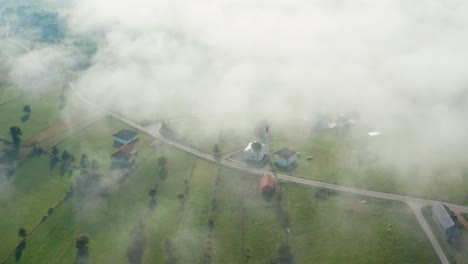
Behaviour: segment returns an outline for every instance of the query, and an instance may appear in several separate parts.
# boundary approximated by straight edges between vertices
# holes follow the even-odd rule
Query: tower
[[[267,124],[265,132],[265,144],[266,150],[265,154],[268,155],[270,154],[270,138],[269,127]]]

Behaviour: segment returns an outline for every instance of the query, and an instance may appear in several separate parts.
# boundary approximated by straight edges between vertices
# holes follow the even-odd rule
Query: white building
[[[288,167],[292,165],[297,159],[297,152],[295,151],[293,151],[287,148],[284,148],[273,154],[274,162],[278,165],[284,167]]]
[[[248,161],[253,161],[257,162],[262,161],[264,157],[270,155],[269,128],[267,125],[265,132],[265,144],[256,141],[252,142],[249,143],[244,150],[245,159]]]

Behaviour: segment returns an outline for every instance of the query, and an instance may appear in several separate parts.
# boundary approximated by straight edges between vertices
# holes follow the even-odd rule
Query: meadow
[[[400,171],[390,164],[380,163],[377,156],[373,162],[365,159],[372,159],[372,154],[361,152],[368,138],[364,137],[345,137],[339,136],[335,133],[325,132],[318,132],[306,133],[298,129],[293,131],[280,130],[280,131],[273,130],[271,136],[271,148],[280,149],[286,147],[301,153],[293,170],[287,170],[276,168],[282,173],[289,174],[294,176],[371,190],[439,200],[468,205],[468,197],[465,191],[468,187],[468,167],[462,174],[458,172],[464,168],[456,168],[448,165],[435,169],[415,168],[410,171]],[[173,139],[192,146],[207,153],[213,153],[213,145],[218,144],[221,155],[245,148],[246,144],[256,138],[252,130],[250,138],[247,132],[213,134],[196,120],[182,119],[169,123],[170,133],[164,134]],[[457,172],[461,175],[452,177],[448,180],[440,176],[457,175]],[[314,160],[307,160],[306,156],[312,156]]]
[[[22,132],[22,140],[25,141],[42,130],[53,124],[58,120],[59,120],[63,111],[59,111],[61,89],[57,88],[52,88],[39,92],[32,92],[21,94],[20,95],[16,86],[16,92],[11,91],[11,86],[7,85],[2,85],[0,88],[2,95],[0,98],[4,103],[0,104],[0,111],[1,115],[0,122],[0,138],[11,140],[9,128],[13,126],[19,126]],[[23,107],[28,104],[31,108],[31,113],[28,117],[23,111]]]
[[[89,260],[93,263],[127,263],[126,254],[133,230],[143,223],[146,240],[146,249],[143,256],[143,263],[163,263],[173,256],[180,263],[203,263],[208,257],[214,263],[273,263],[278,256],[278,249],[283,243],[290,246],[296,263],[339,263],[346,259],[348,263],[360,263],[368,261],[376,264],[392,258],[392,263],[428,263],[437,262],[437,258],[409,209],[402,205],[369,200],[367,204],[361,204],[359,197],[350,197],[343,195],[332,195],[327,199],[319,199],[314,196],[318,190],[290,184],[283,185],[285,197],[280,205],[286,213],[280,214],[272,199],[265,198],[258,190],[259,177],[229,169],[222,168],[166,146],[161,146],[157,148],[141,145],[140,149],[146,149],[146,155],[139,155],[138,162],[128,178],[121,183],[110,183],[109,191],[104,196],[92,196],[88,199],[78,200],[72,196],[62,204],[34,231],[18,263],[71,263],[76,258],[75,239],[80,233],[87,233],[91,237]],[[49,177],[60,183],[44,184],[45,189],[37,187],[44,178],[32,180],[33,174],[21,174],[23,181],[32,183],[28,189],[30,197],[48,196],[40,207],[38,201],[15,205],[23,208],[43,207],[36,212],[31,209],[28,215],[20,215],[4,230],[11,229],[8,239],[11,243],[2,245],[3,255],[20,241],[16,234],[19,223],[27,228],[37,223],[50,205],[62,198],[70,182],[78,176],[76,172],[69,178],[49,173],[47,158],[43,157],[26,162],[23,168],[44,167],[43,177]],[[79,154],[82,150],[76,142],[82,142],[85,137],[90,141],[100,138],[95,131],[102,128],[94,127],[65,141],[60,147]],[[169,175],[165,180],[158,177],[157,159],[162,156],[167,157]],[[156,209],[150,209],[148,192],[156,183],[158,187]],[[390,237],[386,232],[386,225],[392,223],[394,231]],[[174,246],[173,251],[167,251],[167,240]],[[183,200],[176,198],[180,194],[186,194]],[[209,220],[213,221],[213,228],[210,233]],[[29,226],[25,219],[31,219]]]
[[[282,185],[283,199],[278,203],[277,196],[265,197],[258,190],[259,176],[220,167],[165,145],[152,145],[153,139],[141,134],[137,145],[139,152],[135,166],[124,180],[118,178],[119,171],[110,167],[110,155],[117,149],[113,144],[112,135],[127,126],[112,118],[92,115],[91,122],[65,133],[60,132],[53,143],[61,152],[65,150],[75,157],[74,165],[79,166],[80,155],[85,154],[99,162],[99,182],[83,195],[66,195],[81,177],[78,167],[68,174],[60,171],[61,163],[54,164],[51,157],[44,153],[30,157],[17,169],[16,174],[2,183],[0,195],[1,214],[0,229],[5,242],[0,245],[0,259],[7,257],[21,240],[17,233],[20,227],[33,232],[28,238],[26,246],[16,262],[14,253],[7,263],[73,263],[78,255],[74,240],[83,232],[90,235],[89,263],[128,263],[127,255],[136,230],[140,229],[144,231],[143,263],[207,263],[276,263],[280,247],[288,246],[296,263],[360,263],[364,262],[381,263],[389,260],[393,263],[437,263],[435,254],[412,214],[405,205],[368,200],[362,205],[360,197],[332,194],[326,199],[317,198],[316,193],[322,191],[291,184]],[[32,118],[21,125],[26,140],[55,123],[63,114],[57,109],[58,91],[53,89],[42,95],[26,95],[1,105],[10,118],[2,119],[1,128],[8,128],[21,114],[23,104],[29,103],[33,109]],[[311,164],[324,163],[317,174],[323,174],[333,180],[335,166],[333,157],[342,152],[331,138],[325,137],[310,145],[313,150],[331,151],[328,158],[318,156]],[[236,140],[220,147],[224,153],[237,149],[245,141],[239,136]],[[159,157],[167,157],[168,177],[160,178]],[[281,141],[277,137],[274,142],[277,146],[287,143],[301,150],[310,146]],[[216,141],[208,141],[200,145],[208,153]],[[300,158],[297,172],[315,169],[301,163]],[[157,191],[154,202],[147,193],[156,185]],[[386,228],[391,222],[394,232],[388,235]],[[79,109],[79,103],[68,106],[70,111]],[[86,117],[93,112],[80,110]],[[55,208],[52,212],[47,212],[51,206]]]

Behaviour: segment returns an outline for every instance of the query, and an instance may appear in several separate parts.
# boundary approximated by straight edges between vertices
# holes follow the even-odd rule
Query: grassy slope
[[[251,253],[249,263],[268,263],[275,258],[278,245],[283,241],[285,232],[280,227],[278,219],[271,206],[271,202],[265,201],[258,191],[258,177],[238,172],[233,170],[223,169],[221,181],[216,189],[217,195],[217,209],[214,215],[215,224],[214,235],[214,257],[215,263],[241,263],[245,260],[247,252]]]
[[[278,136],[272,143],[274,147],[282,147],[286,146],[297,151],[301,152],[301,157],[297,161],[297,169],[285,173],[305,178],[311,179],[378,191],[428,198],[452,202],[462,204],[468,203],[467,196],[465,191],[468,187],[468,173],[455,177],[450,177],[450,182],[440,175],[447,175],[452,173],[453,168],[443,168],[439,171],[423,172],[416,171],[409,175],[400,175],[393,169],[378,163],[370,163],[359,166],[356,160],[356,154],[353,154],[354,143],[345,139],[341,139],[330,133],[322,133],[308,139],[300,138],[281,138]],[[311,161],[305,160],[307,155],[311,155],[315,158]]]
[[[287,183],[286,188],[288,196],[287,200],[291,229],[291,243],[295,260],[299,263],[437,263],[438,259],[430,244],[409,208],[401,204],[396,204],[373,200],[369,200],[367,204],[361,204],[359,198],[341,195],[332,195],[330,199],[324,200],[315,198],[313,190]],[[388,223],[392,224],[393,234],[386,233]]]
[[[4,257],[15,247],[19,240],[17,232],[20,227],[24,227],[29,231],[39,222],[49,207],[53,206],[57,201],[64,197],[65,192],[68,188],[69,180],[68,176],[60,176],[59,169],[55,167],[52,171],[49,166],[50,159],[46,156],[31,158],[26,162],[17,170],[16,175],[7,182],[1,182],[3,191],[0,194],[0,232],[4,241],[0,245],[0,258]]]
[[[53,124],[59,118],[61,113],[58,109],[59,103],[59,97],[60,91],[55,88],[42,93],[41,95],[37,95],[29,93],[16,99],[0,105],[1,118],[0,119],[0,138],[4,138],[10,140],[11,138],[9,131],[9,127],[14,126],[19,126],[23,132],[22,139],[24,141],[45,128]],[[32,111],[29,120],[22,122],[21,118],[24,114],[22,110],[25,104],[30,104]],[[1,97],[0,100],[4,100]]]
[[[190,182],[190,192],[186,199],[185,206],[177,233],[177,237],[176,241],[178,254],[180,263],[202,263],[205,244],[208,234],[208,220],[210,219],[211,205],[211,197],[217,169],[215,165],[204,161],[198,160],[195,166]]]
[[[145,222],[146,226],[148,245],[145,258],[160,264],[164,257],[163,245],[166,235],[171,235],[175,229],[175,223],[174,218],[177,214],[178,201],[175,196],[190,172],[192,158],[185,154],[166,147],[162,147],[154,153],[153,157],[142,162],[125,182],[124,182],[107,197],[91,203],[97,204],[96,209],[89,205],[84,207],[75,203],[72,199],[59,208],[37,231],[29,242],[20,263],[41,263],[47,261],[51,263],[72,263],[75,257],[74,239],[81,233],[89,233],[91,238],[90,251],[90,262],[95,263],[127,263],[125,254],[132,229],[141,221],[148,210],[149,199],[147,192],[158,180],[155,171],[157,166],[155,160],[159,155],[163,154],[169,158],[169,170],[170,176],[163,182],[159,183],[158,206],[155,211],[150,213]]]
[[[0,106],[8,102],[17,98],[22,95],[22,91],[21,91],[14,86],[13,84],[9,83],[2,83],[0,80]]]
[[[186,199],[185,210],[179,214],[179,202],[176,198],[177,194],[183,192],[185,179],[189,178],[192,170],[193,158],[186,154],[167,147],[161,147],[138,165],[136,171],[107,198],[93,202],[99,205],[87,218],[82,216],[87,211],[69,200],[62,206],[38,229],[29,242],[20,263],[68,263],[73,262],[75,255],[74,240],[79,233],[85,232],[91,235],[90,260],[94,263],[126,263],[125,254],[131,231],[143,218],[148,209],[149,198],[146,191],[158,182],[157,208],[147,216],[145,223],[148,243],[144,258],[145,263],[163,263],[165,258],[164,241],[168,238],[175,240],[178,262],[200,263],[202,259],[207,237],[207,221],[209,217],[213,188],[216,188],[217,208],[214,213],[215,226],[213,256],[216,263],[241,263],[245,258],[246,251],[250,252],[250,263],[268,263],[275,259],[280,243],[287,241],[288,237],[270,203],[264,200],[257,191],[257,177],[226,169],[222,170],[220,184],[214,185],[218,167],[199,159],[196,163],[190,183],[191,190]],[[394,263],[431,263],[438,260],[410,211],[405,206],[372,201],[365,205],[361,205],[358,198],[337,195],[328,200],[316,200],[313,190],[289,184],[286,186],[288,211],[291,231],[289,239],[297,263],[360,263],[364,262],[381,263],[390,260]],[[156,176],[157,165],[156,160],[160,154],[169,158],[169,177],[163,181]],[[394,233],[389,237],[385,230],[388,223],[393,225]]]

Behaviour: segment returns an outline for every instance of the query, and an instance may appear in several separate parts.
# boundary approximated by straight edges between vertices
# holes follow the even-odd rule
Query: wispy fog
[[[166,0],[78,0],[70,2],[71,9],[66,12],[70,30],[75,34],[99,36],[97,53],[92,60],[92,65],[75,80],[78,89],[88,97],[138,118],[150,116],[168,117],[184,114],[198,115],[204,120],[210,120],[211,128],[215,129],[221,122],[245,126],[262,119],[287,125],[289,120],[306,120],[312,123],[318,113],[358,112],[361,122],[382,132],[388,145],[383,156],[401,163],[421,161],[431,163],[437,160],[463,162],[467,145],[468,75],[468,2],[463,0],[429,0],[425,1],[369,0],[354,1],[346,0],[301,1],[287,0]],[[22,76],[13,69],[13,76]]]

